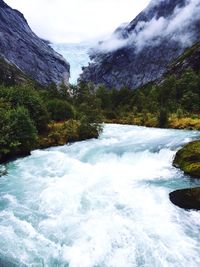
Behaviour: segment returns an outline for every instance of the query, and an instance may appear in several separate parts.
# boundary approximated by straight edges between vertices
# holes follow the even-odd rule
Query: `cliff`
[[[57,53],[43,40],[33,33],[23,15],[18,11],[13,9],[7,5],[4,1],[0,0],[0,57],[4,59],[9,64],[14,65],[26,75],[35,80],[42,85],[48,85],[52,83],[60,84],[64,81],[66,84],[69,82],[70,71],[70,67],[68,63],[62,56]]]

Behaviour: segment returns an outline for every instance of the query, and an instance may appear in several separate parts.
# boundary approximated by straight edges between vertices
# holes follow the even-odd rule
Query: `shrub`
[[[22,87],[0,88],[0,98],[4,98],[5,102],[9,102],[12,106],[14,108],[18,108],[16,107],[22,106],[27,109],[28,112],[38,131],[41,132],[45,130],[47,126],[48,120],[49,122],[48,113],[45,105],[40,97],[39,93],[34,90],[31,86],[26,85]]]
[[[78,135],[80,140],[83,140],[93,138],[98,138],[99,134],[102,132],[102,128],[101,124],[96,123],[92,123],[88,122],[87,118],[85,117],[83,117],[80,122],[80,126],[78,128]]]
[[[47,102],[47,109],[50,115],[50,118],[55,121],[61,121],[65,120],[72,119],[75,117],[75,109],[67,102],[62,100],[56,99],[54,99]]]
[[[30,119],[28,111],[23,107],[17,107],[19,108],[8,110],[0,109],[0,152],[1,156],[4,155],[12,155],[12,156],[20,154],[25,154],[29,153],[34,146],[36,142],[37,138],[37,131],[34,125],[32,120]]]
[[[10,141],[11,145],[13,142],[14,146],[14,150],[17,152],[28,153],[33,149],[37,139],[37,131],[34,125],[32,120],[30,119],[28,111],[23,107],[18,107],[18,108],[8,111],[8,114],[7,114],[10,125],[10,131],[11,129],[10,136]]]

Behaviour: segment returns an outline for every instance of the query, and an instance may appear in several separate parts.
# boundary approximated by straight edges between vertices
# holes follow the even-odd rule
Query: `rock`
[[[54,83],[58,85],[62,83],[68,84],[69,80],[70,73],[70,67],[67,61],[50,47],[47,42],[41,39],[36,35],[32,31],[23,15],[18,11],[11,8],[2,0],[0,0],[0,57],[5,59],[9,63],[16,66],[20,70],[31,78],[35,80],[42,85],[48,85]]]
[[[173,162],[173,166],[174,166],[181,169],[182,170],[187,174],[188,174],[195,178],[200,178],[200,141],[195,141],[186,145],[180,150],[177,152],[175,158]]]
[[[200,210],[200,187],[196,188],[195,188],[179,190],[172,192],[169,194],[170,200],[173,204],[181,208],[185,209],[189,209]]]
[[[114,88],[118,89],[125,87],[134,89],[140,87],[161,77],[167,69],[167,66],[172,63],[175,58],[182,54],[186,47],[190,47],[195,42],[200,40],[200,18],[197,14],[197,11],[200,12],[200,2],[194,8],[188,8],[187,17],[185,17],[184,24],[174,21],[174,18],[180,18],[182,8],[186,7],[192,1],[180,0],[157,1],[152,0],[149,6],[143,11],[129,24],[117,29],[108,41],[100,42],[98,46],[92,50],[90,55],[92,62],[89,66],[84,68],[79,80],[85,82],[92,82],[96,85],[102,84],[109,88]],[[191,9],[194,14],[191,14]],[[168,25],[165,30],[165,25]],[[174,28],[172,30],[172,24]],[[111,45],[112,49],[109,48]]]

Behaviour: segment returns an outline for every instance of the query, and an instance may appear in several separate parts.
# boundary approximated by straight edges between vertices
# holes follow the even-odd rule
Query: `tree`
[[[18,107],[18,108],[11,110],[8,112],[8,116],[10,123],[11,127],[9,128],[11,129],[10,136],[10,141],[13,141],[14,144],[18,144],[16,148],[16,152],[29,153],[34,147],[35,143],[37,139],[37,131],[32,120],[30,119],[28,111],[23,107]]]
[[[86,120],[87,118],[88,123],[101,123],[102,121],[102,116],[101,101],[96,95],[94,88],[91,84],[88,85],[84,83],[81,83],[77,88],[74,96],[75,100],[75,102],[74,102],[77,108],[79,115],[80,119],[81,117],[85,117]]]
[[[169,120],[168,115],[168,113],[166,109],[162,107],[161,107],[158,118],[158,125],[160,128],[164,128],[167,127],[168,123],[168,118]]]
[[[2,109],[0,111],[0,154],[3,155],[13,155],[11,156],[22,154],[28,154],[34,146],[36,142],[37,138],[37,131],[32,120],[30,119],[28,111],[23,107],[19,107],[15,109],[11,109],[7,111]]]
[[[48,122],[49,121],[48,114],[46,107],[41,98],[38,92],[33,89],[31,85],[25,85],[27,86],[6,88],[4,87],[0,89],[0,98],[4,98],[5,102],[9,102],[12,106],[14,108],[18,108],[16,107],[22,106],[27,109],[28,112],[38,131],[41,132],[45,130]]]

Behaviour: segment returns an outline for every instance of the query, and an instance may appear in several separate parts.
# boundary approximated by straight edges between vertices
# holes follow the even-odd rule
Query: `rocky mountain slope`
[[[187,69],[191,69],[195,71],[196,72],[200,72],[200,41],[194,44],[189,48],[186,49],[183,54],[176,59],[171,65],[170,64],[166,73],[167,75],[174,74],[179,75],[184,73]]]
[[[67,61],[60,55],[53,50],[48,44],[33,33],[23,15],[18,11],[11,8],[2,0],[0,0],[0,57],[5,59],[8,64],[14,65],[23,72],[31,78],[37,81],[42,85],[47,85],[53,83],[59,84],[63,82],[68,83],[70,74],[70,67]]]
[[[23,84],[28,82],[29,83],[34,82],[18,68],[14,65],[7,61],[3,58],[0,57],[0,84],[3,84],[7,86],[10,86]]]
[[[99,45],[91,51],[91,55],[92,62],[89,66],[84,68],[79,81],[90,82],[97,84],[103,84],[110,88],[115,88],[119,89],[123,87],[137,88],[157,79],[161,77],[166,70],[168,65],[176,58],[182,54],[185,48],[189,47],[195,42],[200,39],[200,0],[152,0],[148,7],[135,18],[130,24],[118,28],[108,40],[99,43]]]

